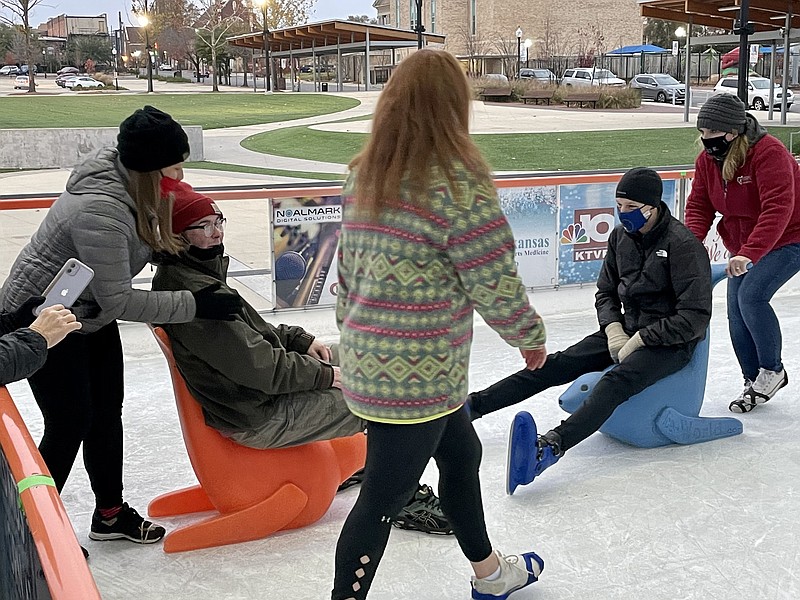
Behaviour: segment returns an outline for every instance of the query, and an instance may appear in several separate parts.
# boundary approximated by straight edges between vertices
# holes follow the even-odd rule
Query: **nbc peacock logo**
[[[589,241],[585,230],[580,223],[574,223],[562,230],[560,243],[564,245],[571,245],[585,243]]]

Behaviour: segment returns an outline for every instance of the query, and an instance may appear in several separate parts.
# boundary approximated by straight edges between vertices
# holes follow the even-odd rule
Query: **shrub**
[[[600,108],[622,109],[635,108],[641,106],[641,98],[640,94],[637,90],[627,87],[600,86],[600,98],[597,104]]]

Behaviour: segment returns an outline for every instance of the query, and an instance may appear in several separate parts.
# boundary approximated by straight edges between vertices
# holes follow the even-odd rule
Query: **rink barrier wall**
[[[19,504],[13,503],[2,507],[5,516],[14,516],[18,522],[26,522],[35,546],[36,557],[18,556],[18,561],[29,561],[14,577],[24,576],[26,569],[42,572],[28,573],[26,581],[15,581],[16,589],[24,590],[19,598],[13,596],[7,600],[49,599],[56,600],[100,600],[101,596],[79,545],[68,516],[48,470],[7,388],[3,385],[0,389],[0,448],[13,480],[13,486],[19,490],[17,497]],[[13,563],[15,554],[25,551],[15,545],[7,555]],[[47,590],[40,590],[42,575],[46,583]]]

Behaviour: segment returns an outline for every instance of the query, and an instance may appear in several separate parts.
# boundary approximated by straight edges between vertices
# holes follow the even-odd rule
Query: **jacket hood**
[[[747,135],[749,146],[751,148],[769,132],[757,121],[757,119],[748,113],[746,116],[746,121],[744,134]]]
[[[74,195],[92,194],[107,196],[123,201],[136,213],[136,206],[127,189],[127,183],[129,179],[128,171],[120,162],[116,148],[107,147],[99,150],[74,169],[66,185],[67,192]]]

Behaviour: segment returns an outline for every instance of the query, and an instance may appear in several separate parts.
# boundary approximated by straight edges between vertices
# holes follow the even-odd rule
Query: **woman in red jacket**
[[[796,161],[779,140],[768,134],[753,116],[746,113],[744,103],[734,95],[720,94],[709,99],[699,110],[697,124],[705,150],[696,160],[694,181],[687,202],[685,220],[687,226],[701,241],[705,238],[718,212],[723,216],[717,229],[730,255],[727,270],[729,276],[727,298],[729,329],[734,349],[745,379],[744,391],[728,406],[732,412],[747,412],[772,398],[789,381],[781,357],[782,338],[778,320],[769,303],[776,291],[800,270],[800,169]]]

